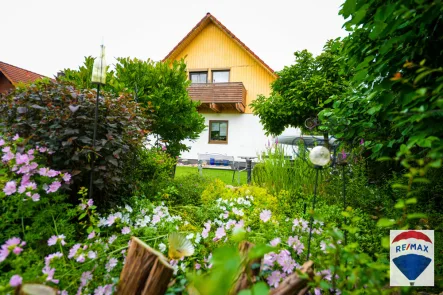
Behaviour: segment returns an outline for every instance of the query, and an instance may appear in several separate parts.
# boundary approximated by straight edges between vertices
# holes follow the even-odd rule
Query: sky
[[[8,63],[52,78],[59,71],[67,68],[76,69],[82,64],[85,56],[98,56],[102,42],[106,47],[106,57],[108,64],[115,64],[115,57],[134,57],[145,60],[149,58],[156,61],[162,60],[183,37],[209,12],[214,16],[273,69],[277,71],[294,63],[294,51],[307,49],[316,55],[321,53],[323,46],[328,39],[347,36],[342,26],[345,20],[337,14],[344,0],[162,0],[128,0],[122,1],[106,0],[8,0],[2,0],[0,24],[2,31],[0,42],[0,61]]]

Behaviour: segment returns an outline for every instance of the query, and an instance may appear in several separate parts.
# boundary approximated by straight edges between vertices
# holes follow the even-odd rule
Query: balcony
[[[188,92],[192,100],[198,101],[202,102],[198,110],[211,110],[218,113],[227,110],[233,110],[241,113],[245,113],[246,101],[246,90],[242,82],[229,82],[227,83],[194,83],[189,86]]]

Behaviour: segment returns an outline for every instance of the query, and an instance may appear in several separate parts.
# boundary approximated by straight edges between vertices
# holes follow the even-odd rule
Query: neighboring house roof
[[[0,61],[0,72],[4,74],[7,79],[14,85],[15,85],[20,82],[26,82],[24,83],[32,82],[38,79],[45,78],[46,76],[35,73],[15,66],[5,63]]]
[[[219,21],[215,17],[208,12],[197,25],[176,45],[163,60],[164,61],[168,59],[173,59],[211,22],[214,24],[230,37],[241,47],[250,54],[252,58],[265,68],[269,73],[275,77],[277,76],[273,69],[270,67],[261,59],[248,47],[240,40]]]

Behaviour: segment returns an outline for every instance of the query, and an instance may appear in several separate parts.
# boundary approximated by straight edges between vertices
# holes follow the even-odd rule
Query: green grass
[[[203,169],[202,175],[215,179],[219,179],[225,183],[231,185],[238,186],[238,178],[237,171],[233,183],[232,180],[233,171],[226,170]],[[177,166],[176,171],[175,177],[179,177],[184,176],[191,174],[198,174],[198,167],[193,167]],[[246,171],[240,172],[240,185],[247,184],[247,176]]]

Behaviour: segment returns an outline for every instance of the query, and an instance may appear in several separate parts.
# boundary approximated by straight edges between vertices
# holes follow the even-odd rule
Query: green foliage
[[[277,73],[279,77],[271,84],[272,92],[270,97],[260,96],[250,105],[253,107],[254,114],[259,116],[266,132],[270,134],[281,134],[285,128],[289,126],[304,128],[306,119],[311,118],[316,118],[318,113],[324,108],[332,106],[332,102],[328,99],[334,95],[339,95],[347,89],[347,77],[340,72],[340,63],[339,59],[342,43],[337,40],[330,40],[325,44],[323,53],[316,57],[306,50],[295,52],[296,62],[294,65],[285,68],[281,71]]]
[[[166,144],[168,153],[175,157],[180,155],[180,152],[188,149],[188,147],[180,142],[186,139],[197,139],[204,128],[204,117],[197,112],[197,107],[199,103],[191,100],[188,94],[187,89],[190,83],[187,78],[186,65],[184,60],[171,62],[154,62],[150,60],[142,61],[137,59],[123,58],[117,58],[118,62],[116,66],[115,82],[113,84],[116,91],[120,91],[126,89],[137,92],[137,98],[143,106],[153,106],[155,119],[151,128],[153,134],[159,135]]]
[[[136,183],[138,192],[147,196],[154,196],[166,183],[170,181],[176,161],[175,159],[165,152],[160,150],[154,149],[149,150],[143,147],[138,149],[136,154],[133,159],[129,161],[128,171]]]
[[[186,65],[184,60],[171,62],[156,62],[149,60],[144,61],[130,58],[117,58],[118,62],[114,71],[107,71],[107,83],[105,89],[116,94],[124,92],[135,93],[137,101],[145,108],[145,114],[153,118],[150,128],[152,134],[160,137],[161,141],[167,146],[167,152],[174,157],[179,156],[181,152],[189,148],[181,142],[186,139],[195,140],[204,128],[204,117],[197,112],[198,102],[192,101],[188,94],[187,89],[190,83],[187,78]],[[65,77],[59,78],[73,83],[80,89],[91,89],[90,77],[92,72],[93,58],[86,56],[84,65],[77,70],[64,69]],[[157,148],[160,142],[156,142]]]
[[[440,167],[443,155],[443,128],[442,95],[443,75],[441,50],[443,43],[440,33],[443,29],[441,18],[443,7],[441,1],[369,1],[347,0],[340,13],[348,19],[344,26],[351,33],[344,41],[344,45],[342,61],[346,71],[353,70],[352,89],[345,95],[335,97],[332,108],[323,111],[320,118],[329,125],[323,127],[338,138],[342,138],[351,144],[358,144],[354,139],[364,139],[364,146],[372,151],[372,157],[395,156],[400,159],[408,159],[402,163],[406,167],[412,166]],[[424,163],[416,163],[415,160],[425,158],[429,159]],[[422,171],[416,175],[426,173]]]
[[[128,191],[130,183],[125,172],[125,165],[133,159],[132,153],[136,147],[140,146],[146,135],[146,130],[148,123],[131,97],[123,94],[117,97],[103,91],[99,102],[96,147],[92,150],[96,91],[86,90],[78,90],[68,84],[48,81],[35,83],[25,88],[18,88],[8,94],[0,96],[0,120],[2,133],[11,135],[18,134],[27,139],[30,144],[47,148],[53,152],[48,161],[50,168],[69,172],[73,175],[72,198],[76,198],[76,191],[82,186],[89,187],[89,178],[92,162],[96,157],[94,169],[94,199],[108,205],[113,201],[118,201],[124,193]]]

